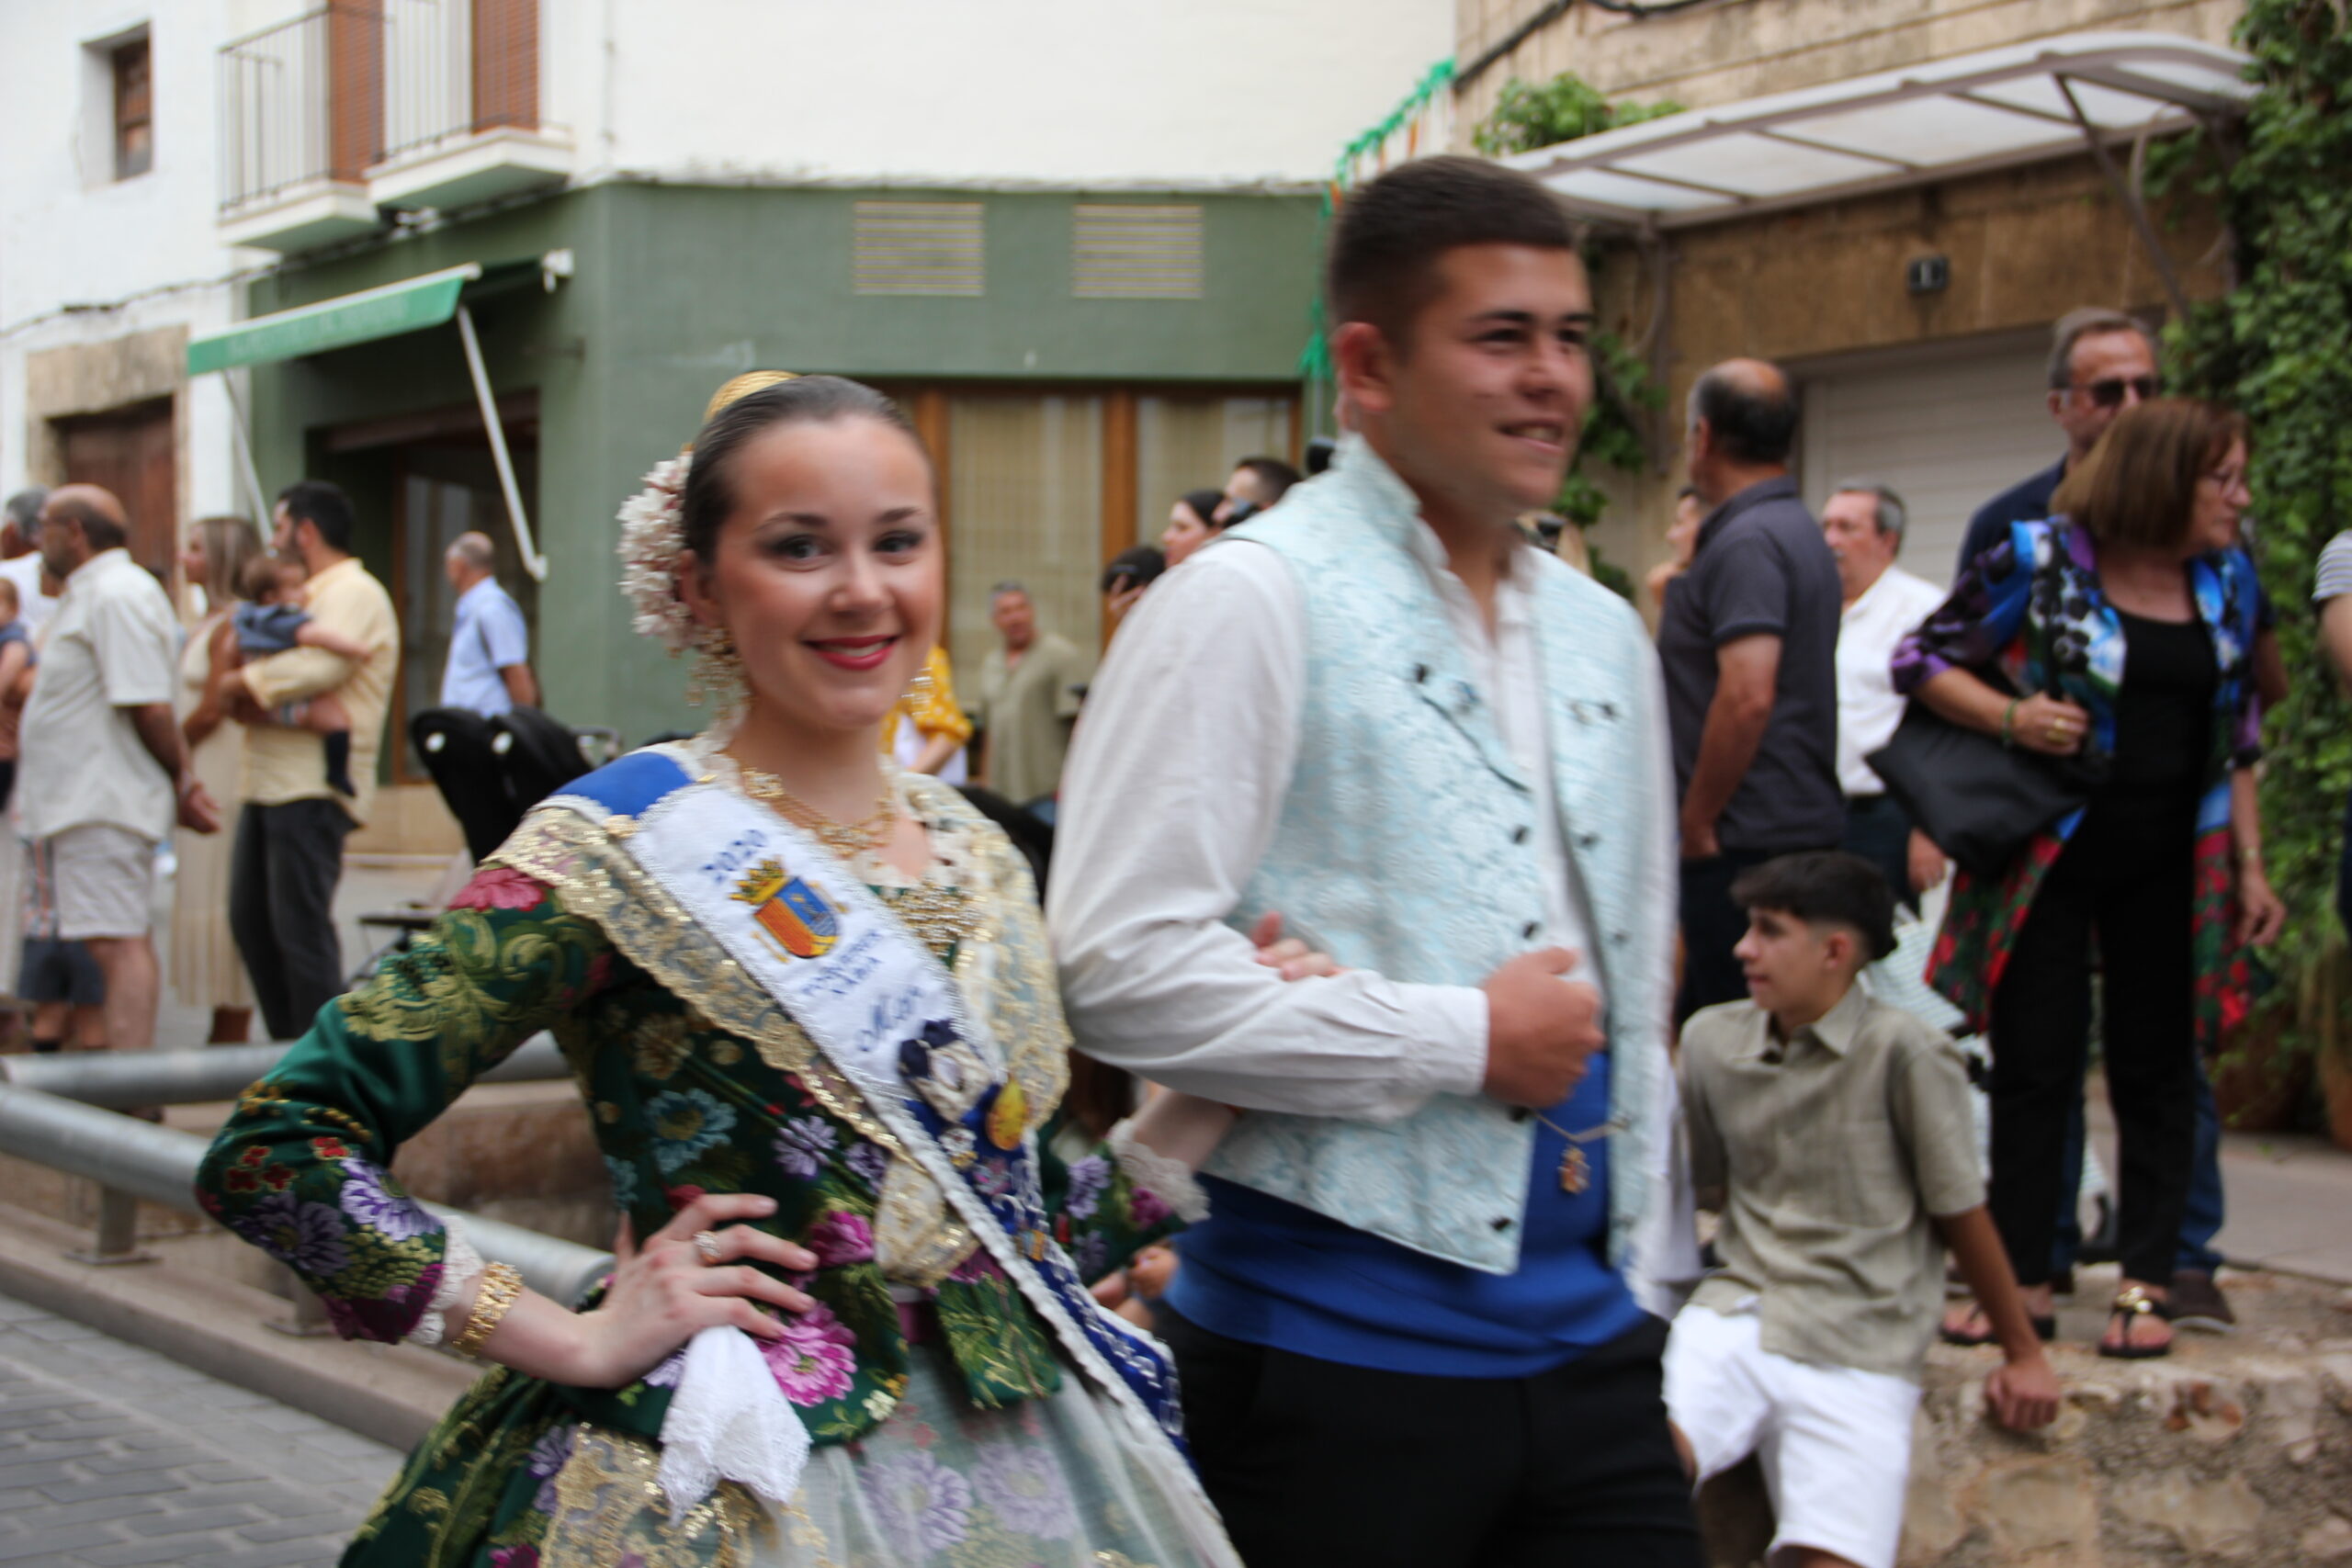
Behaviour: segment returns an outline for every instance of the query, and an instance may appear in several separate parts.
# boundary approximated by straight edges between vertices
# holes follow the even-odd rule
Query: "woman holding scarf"
[[[944,572],[932,468],[899,411],[855,382],[764,374],[723,388],[690,455],[656,469],[623,514],[627,582],[640,629],[699,656],[695,684],[722,704],[719,722],[694,742],[638,751],[537,807],[422,942],[328,1009],[223,1127],[198,1179],[206,1208],[300,1274],[345,1336],[452,1344],[494,1364],[412,1457],[345,1562],[528,1568],[566,1564],[1232,1564],[1236,1562],[1177,1445],[1172,1383],[1158,1345],[1094,1308],[1082,1285],[1171,1225],[1170,1202],[1191,1208],[1190,1179],[1120,1136],[1096,1156],[1041,1170],[1037,1132],[1062,1097],[1069,1042],[1028,871],[1001,834],[944,784],[889,766],[878,733],[937,642]],[[624,1219],[616,1272],[583,1310],[534,1294],[387,1174],[396,1148],[539,1028],[557,1034],[588,1101]]]
[[[2092,1020],[2090,974],[2103,969],[2103,1065],[2120,1133],[2121,1280],[2098,1351],[2106,1357],[2143,1359],[2170,1350],[2165,1303],[2191,1176],[2198,1051],[2211,1052],[2248,1006],[2249,946],[2276,939],[2285,911],[2265,877],[2255,780],[2260,716],[2252,671],[2257,592],[2253,568],[2235,542],[2245,494],[2245,426],[2240,416],[2207,401],[2164,399],[2125,412],[2057,494],[2052,520],[2021,524],[1962,573],[1948,601],[1895,649],[1894,682],[1949,720],[2049,758],[2083,757],[2100,783],[2085,804],[2032,838],[1996,878],[1958,874],[1927,978],[1991,1040],[1990,1206],[2030,1312],[2047,1338],[2052,1320],[2052,1257],[2068,1111],[2080,1096]],[[1946,1319],[1945,1338],[1963,1345],[1990,1342],[1984,1314],[1972,1305]]]

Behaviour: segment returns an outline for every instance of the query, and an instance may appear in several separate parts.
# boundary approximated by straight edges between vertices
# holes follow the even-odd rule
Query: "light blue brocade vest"
[[[1270,909],[1340,962],[1397,981],[1473,986],[1521,951],[1545,910],[1537,859],[1530,847],[1531,790],[1506,750],[1487,695],[1474,685],[1435,588],[1408,548],[1419,508],[1410,491],[1366,446],[1351,437],[1330,473],[1292,491],[1277,512],[1231,531],[1227,539],[1274,550],[1288,564],[1306,606],[1306,677],[1296,764],[1272,841],[1229,919],[1241,930]],[[1588,895],[1596,961],[1608,988],[1613,1117],[1632,1122],[1611,1143],[1610,1260],[1622,1269],[1645,1207],[1657,1195],[1670,1129],[1663,1125],[1674,910],[1671,791],[1653,652],[1643,624],[1626,602],[1554,558],[1531,553],[1547,729],[1562,834]],[[1389,1123],[1254,1112],[1242,1118],[1204,1167],[1209,1173],[1264,1191],[1418,1251],[1496,1274],[1517,1269],[1534,1122],[1484,1097],[1438,1096],[1414,1114]]]

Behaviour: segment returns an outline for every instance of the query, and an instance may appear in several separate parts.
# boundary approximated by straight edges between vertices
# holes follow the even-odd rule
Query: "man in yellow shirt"
[[[240,673],[245,691],[236,707],[248,730],[228,910],[232,931],[272,1039],[291,1040],[305,1032],[318,1010],[344,990],[342,958],[332,911],[345,836],[368,818],[400,655],[400,627],[390,595],[351,553],[354,521],[349,499],[333,484],[305,480],[286,489],[275,507],[273,547],[280,557],[300,559],[308,574],[307,609],[315,623],[371,650],[357,663],[318,648],[298,647],[247,663]],[[333,693],[350,719],[352,795],[339,795],[329,784],[323,737],[284,721],[288,705]]]

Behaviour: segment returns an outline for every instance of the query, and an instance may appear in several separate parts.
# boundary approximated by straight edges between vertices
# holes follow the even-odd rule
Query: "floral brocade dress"
[[[552,802],[535,812],[416,946],[321,1013],[311,1033],[242,1098],[198,1178],[207,1210],[300,1273],[345,1337],[401,1340],[424,1319],[452,1249],[447,1229],[388,1172],[397,1148],[537,1030],[551,1031],[572,1066],[612,1179],[615,1204],[642,1237],[702,1192],[762,1192],[779,1205],[763,1226],[816,1253],[814,1273],[786,1276],[818,1303],[759,1350],[816,1446],[793,1504],[776,1509],[730,1481],[673,1519],[656,1475],[660,1434],[684,1350],[622,1389],[566,1388],[492,1367],[417,1448],[345,1556],[346,1564],[486,1568],[660,1568],[665,1564],[922,1565],[925,1568],[1166,1568],[1236,1562],[1171,1444],[1142,1440],[1089,1385],[1046,1325],[850,1086],[764,992],[716,955],[665,893],[577,815]],[[1002,1044],[1033,1133],[1059,1101],[1069,1042],[1027,867],[999,831],[943,784],[910,775],[898,781],[902,807],[929,827],[935,863],[921,884],[864,861],[856,869],[953,973],[967,1007]],[[1174,1226],[1169,1207],[1106,1151],[1040,1170],[1058,1241],[1091,1279]]]

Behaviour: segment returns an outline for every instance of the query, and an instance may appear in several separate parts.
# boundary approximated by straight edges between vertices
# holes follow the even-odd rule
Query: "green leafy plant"
[[[1491,113],[1473,132],[1473,146],[1484,155],[1498,157],[1562,142],[1679,112],[1682,107],[1668,100],[1649,105],[1611,101],[1598,89],[1572,73],[1565,73],[1542,85],[1532,85],[1515,76],[1507,81]]]
[[[2275,607],[2291,694],[2267,716],[2262,804],[2267,870],[2290,915],[2273,963],[2284,981],[2274,1006],[2338,989],[2314,985],[2321,966],[2338,962],[2343,942],[2332,908],[2345,799],[2352,781],[2352,716],[2320,648],[2309,592],[2319,550],[2352,516],[2352,41],[2342,8],[2329,0],[2251,0],[2236,31],[2260,88],[2231,148],[2207,143],[2173,152],[2162,171],[2170,187],[2217,194],[2235,241],[2238,285],[2226,298],[2202,306],[2167,333],[2174,385],[2233,404],[2249,417],[2258,566]],[[2340,1021],[2314,1019],[2305,1006],[2301,1024],[2342,1038]]]

